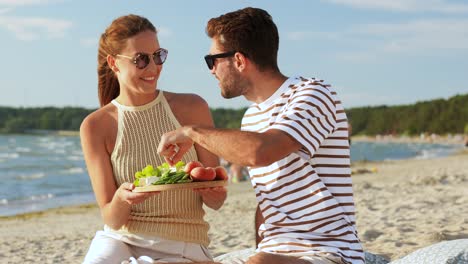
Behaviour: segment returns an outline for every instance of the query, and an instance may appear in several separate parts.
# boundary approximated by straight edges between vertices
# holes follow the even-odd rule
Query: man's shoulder
[[[316,90],[320,90],[325,92],[330,93],[333,91],[331,85],[322,79],[311,77],[305,78],[307,77],[298,76],[300,77],[296,77],[294,81],[289,85],[290,91],[293,92],[311,90],[311,88]]]
[[[288,98],[288,102],[292,102],[293,103],[298,101],[301,102],[306,101],[313,104],[313,102],[320,102],[323,104],[329,104],[335,106],[339,100],[336,92],[332,87],[332,86],[322,79],[315,78],[311,77],[312,78],[297,77],[297,81],[290,85],[288,90],[283,96],[284,98]]]

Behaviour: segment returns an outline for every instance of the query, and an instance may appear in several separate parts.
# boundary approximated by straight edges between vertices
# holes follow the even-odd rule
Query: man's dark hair
[[[220,46],[224,47],[224,51],[235,51],[240,52],[254,62],[260,70],[273,70],[278,71],[277,61],[277,57],[279,42],[278,30],[270,15],[264,10],[257,8],[248,7],[243,9],[228,13],[215,18],[210,19],[207,24],[206,31],[207,35],[211,38],[216,38]]]

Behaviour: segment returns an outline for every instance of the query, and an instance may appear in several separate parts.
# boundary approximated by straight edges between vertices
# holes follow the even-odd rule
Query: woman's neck
[[[121,91],[120,95],[115,99],[117,102],[123,105],[128,106],[138,106],[145,105],[151,102],[156,99],[159,94],[159,90],[155,90],[153,93],[143,94],[128,93],[128,92]]]

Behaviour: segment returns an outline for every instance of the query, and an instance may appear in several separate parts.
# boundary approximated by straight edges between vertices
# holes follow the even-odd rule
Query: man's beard
[[[229,68],[229,73],[227,74],[229,77],[224,79],[220,84],[221,88],[221,94],[224,98],[228,99],[237,97],[243,95],[246,90],[250,87],[250,81],[241,77],[240,73],[236,71],[232,64],[231,64]]]

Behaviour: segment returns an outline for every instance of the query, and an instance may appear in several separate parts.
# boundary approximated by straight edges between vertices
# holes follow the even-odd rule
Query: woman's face
[[[115,64],[118,70],[116,73],[120,86],[120,90],[125,89],[130,93],[143,94],[153,94],[156,88],[158,79],[162,69],[162,65],[156,65],[153,59],[152,54],[156,52],[160,48],[156,33],[150,30],[147,30],[139,33],[131,38],[127,39],[125,48],[118,54],[123,56],[115,56]],[[133,58],[139,53],[150,54],[149,64],[145,68],[141,69],[137,68],[136,66],[130,58],[122,57],[125,56]]]

